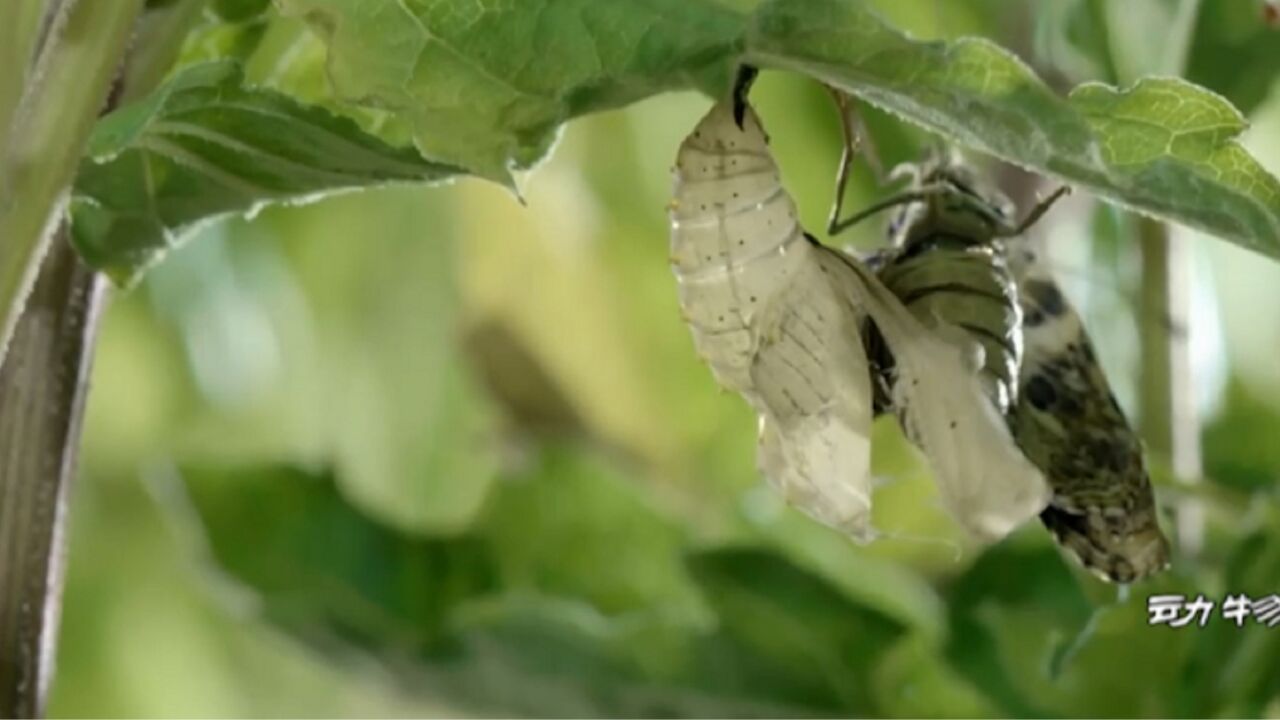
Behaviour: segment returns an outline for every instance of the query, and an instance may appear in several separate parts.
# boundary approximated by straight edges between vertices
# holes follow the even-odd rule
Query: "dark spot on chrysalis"
[[[1024,327],[1036,327],[1042,324],[1045,319],[1044,314],[1037,310],[1033,310],[1026,314],[1023,320]]]
[[[950,422],[950,428],[953,429],[957,428],[957,421],[953,420],[951,421]]]
[[[1043,312],[1050,316],[1060,316],[1065,310],[1065,303],[1061,294],[1053,283],[1033,279],[1023,283],[1023,289],[1032,297]]]
[[[1042,411],[1046,410],[1056,402],[1057,394],[1051,382],[1039,375],[1035,375],[1029,380],[1025,389],[1026,396],[1033,406]]]

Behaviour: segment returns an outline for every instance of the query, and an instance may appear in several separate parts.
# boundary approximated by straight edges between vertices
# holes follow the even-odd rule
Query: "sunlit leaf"
[[[392,4],[381,0],[281,0],[284,13],[303,17],[330,42],[329,74],[341,98],[399,111],[411,118],[418,146],[426,156],[463,166],[483,176],[507,183],[509,170],[531,166],[547,152],[561,123],[576,115],[622,106],[661,91],[697,87],[719,90],[726,87],[744,17],[712,2],[679,0],[532,0],[491,4],[446,0]]]

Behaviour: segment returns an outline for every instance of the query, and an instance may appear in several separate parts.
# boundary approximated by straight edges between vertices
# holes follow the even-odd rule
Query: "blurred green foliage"
[[[475,179],[437,188],[390,188],[213,225],[111,305],[91,394],[82,477],[77,488],[54,715],[501,715],[1270,716],[1280,715],[1280,628],[1238,627],[1215,615],[1206,628],[1148,627],[1145,598],[1155,593],[1280,594],[1280,461],[1273,446],[1280,429],[1279,320],[1280,266],[1205,237],[1198,245],[1202,305],[1189,336],[1200,357],[1206,478],[1193,487],[1158,486],[1163,504],[1198,503],[1207,517],[1204,546],[1179,553],[1170,573],[1121,593],[1078,571],[1034,525],[987,549],[969,546],[937,507],[927,470],[889,421],[875,427],[876,521],[888,537],[862,548],[794,513],[761,486],[754,467],[754,420],[741,400],[718,392],[679,319],[667,258],[668,163],[707,101],[683,93],[571,124],[550,161],[520,181],[527,205]],[[1135,366],[1132,298],[1134,265],[1124,217],[1077,196],[1040,226],[1129,410]],[[1253,0],[1203,4],[1187,72],[1250,111],[1254,125],[1245,143],[1274,172],[1280,165],[1280,91],[1273,67],[1280,45],[1242,22]],[[1060,60],[1088,25],[1036,2],[885,2],[893,21],[925,38],[978,33],[1020,50],[1046,75],[1087,81],[1100,65]],[[755,95],[806,227],[822,227],[839,150],[837,124],[823,93],[810,82],[767,72]],[[886,162],[909,160],[930,139],[884,115],[867,119]],[[860,166],[850,200],[864,203],[878,190]],[[852,240],[872,247],[880,233],[868,224]],[[251,12],[256,3],[222,2],[223,13]],[[1241,68],[1245,46],[1258,67]]]

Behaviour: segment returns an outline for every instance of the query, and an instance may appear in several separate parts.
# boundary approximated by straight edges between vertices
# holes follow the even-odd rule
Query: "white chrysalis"
[[[870,374],[861,332],[867,317],[876,324],[898,363],[894,401],[912,406],[910,434],[931,460],[945,505],[965,528],[983,538],[997,538],[1043,509],[1048,496],[1043,478],[1015,446],[1002,419],[988,400],[979,373],[983,349],[959,330],[945,325],[923,326],[858,260],[817,243],[798,226],[794,202],[785,191],[757,116],[744,106],[741,126],[735,121],[732,102],[715,104],[679,149],[675,171],[675,196],[671,209],[671,250],[681,306],[697,349],[721,385],[742,395],[758,414],[760,426],[758,465],[769,482],[802,511],[862,541],[872,539],[869,429],[872,413]]]
[[[810,515],[861,540],[870,539],[870,375],[860,333],[862,314],[842,299],[817,257],[826,250],[806,238],[798,223],[794,202],[784,190],[759,120],[748,107],[739,128],[730,102],[715,105],[680,147],[675,170],[675,198],[671,208],[671,252],[681,306],[697,348],[721,385],[742,395],[759,415],[760,432],[758,462],[763,475],[793,504]]]

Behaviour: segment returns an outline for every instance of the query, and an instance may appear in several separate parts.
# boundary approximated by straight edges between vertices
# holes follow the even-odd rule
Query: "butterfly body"
[[[948,325],[963,331],[982,348],[981,367],[988,394],[1000,414],[1006,413],[1018,394],[1018,376],[1022,358],[1021,310],[1015,281],[1007,265],[1005,248],[996,235],[1007,226],[1007,202],[991,194],[979,195],[971,173],[949,156],[927,162],[916,171],[914,191],[924,193],[924,200],[906,206],[892,224],[893,248],[880,254],[877,273],[880,279],[923,324]],[[891,365],[891,359],[881,360],[881,365]]]
[[[1042,471],[1053,493],[1040,518],[1059,544],[1090,570],[1113,582],[1131,582],[1164,568],[1168,561],[1168,545],[1159,528],[1141,442],[1118,406],[1079,317],[1060,291],[1047,268],[1017,235],[1021,228],[1012,225],[1009,201],[992,189],[981,188],[972,173],[951,158],[929,160],[916,171],[916,187],[921,199],[906,206],[890,227],[895,247],[877,254],[878,276],[922,322],[948,325],[962,331],[982,347],[982,367],[990,401],[1005,418],[1021,451]],[[893,360],[878,348],[874,366],[888,370],[891,385]],[[909,416],[911,408],[894,407],[900,417]]]

